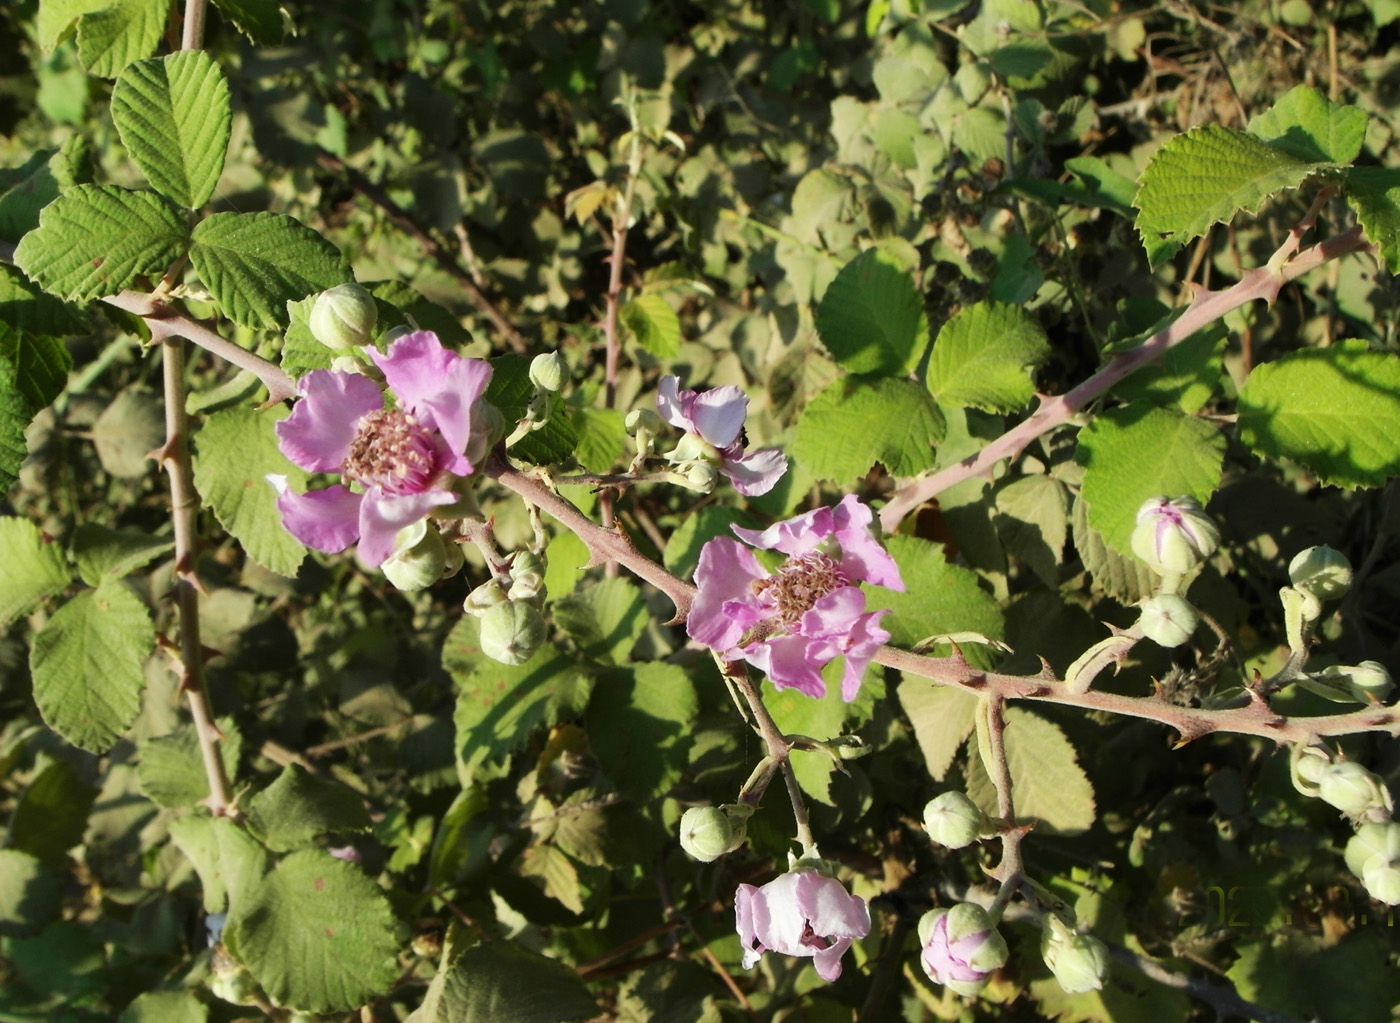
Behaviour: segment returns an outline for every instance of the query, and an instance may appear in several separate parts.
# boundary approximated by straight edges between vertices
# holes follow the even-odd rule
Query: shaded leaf
[[[286,767],[276,781],[253,797],[248,806],[248,827],[271,851],[278,852],[287,851],[307,844],[322,834],[345,831],[365,832],[371,830],[372,823],[360,797],[353,791],[343,785],[314,777],[296,763]]]
[[[868,249],[842,268],[824,293],[816,313],[816,326],[823,343],[838,364],[851,373],[904,376],[913,371],[928,344],[928,324],[921,300],[909,275],[882,249]]]
[[[591,750],[620,792],[642,805],[665,794],[681,775],[691,740],[691,730],[699,709],[695,688],[683,670],[673,665],[656,662],[603,672],[591,696],[585,718]]]
[[[1006,710],[1004,744],[1017,820],[1035,820],[1037,833],[1072,835],[1088,830],[1095,822],[1095,801],[1092,787],[1079,764],[1073,747],[1058,726],[1018,707]],[[978,755],[973,751],[968,755],[967,794],[986,812],[995,817],[997,810],[996,793]]]

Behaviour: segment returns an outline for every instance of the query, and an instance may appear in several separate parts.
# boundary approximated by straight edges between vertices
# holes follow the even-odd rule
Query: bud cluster
[[[513,666],[523,664],[531,659],[547,637],[547,626],[541,613],[547,593],[545,582],[547,560],[543,551],[522,550],[515,554],[505,576],[491,579],[472,590],[464,601],[464,610],[480,620],[480,644],[483,653],[501,663]]]

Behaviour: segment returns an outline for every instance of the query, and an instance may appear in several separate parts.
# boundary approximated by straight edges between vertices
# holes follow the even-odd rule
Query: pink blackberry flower
[[[736,925],[743,947],[743,967],[752,969],[764,951],[813,959],[816,971],[826,982],[838,979],[842,971],[841,959],[855,938],[869,934],[870,916],[866,901],[850,894],[840,882],[811,869],[787,872],[762,887],[740,884],[735,895]]]
[[[660,382],[657,400],[658,411],[666,421],[688,433],[671,457],[677,461],[699,458],[712,463],[733,482],[736,490],[746,496],[760,496],[773,488],[787,470],[787,459],[778,449],[765,449],[745,455],[741,437],[749,399],[737,386],[727,385],[700,392],[679,389],[679,378],[667,375]]]

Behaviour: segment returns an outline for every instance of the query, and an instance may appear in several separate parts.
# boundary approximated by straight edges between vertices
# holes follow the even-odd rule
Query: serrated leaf
[[[1005,715],[1004,745],[1017,821],[1034,820],[1037,834],[1076,835],[1092,827],[1095,820],[1095,801],[1092,786],[1078,763],[1074,748],[1058,726],[1020,708],[1009,708]],[[986,812],[994,816],[997,811],[996,792],[981,763],[981,758],[973,750],[967,758],[967,794]]]
[[[1048,587],[1058,587],[1058,568],[1068,531],[1069,499],[1064,485],[1054,478],[1044,475],[1028,475],[1015,480],[996,491],[997,530],[1007,551],[1021,559]]]
[[[229,86],[217,64],[202,50],[186,50],[160,58],[138,61],[125,67],[113,89],[111,107],[114,123],[131,157],[156,190],[181,205],[195,210],[209,201],[222,171],[230,137],[231,112]]]
[[[1400,170],[1374,167],[1359,167],[1348,170],[1345,180],[1348,204],[1352,207],[1367,238],[1378,247],[1386,267],[1394,274],[1400,272]]]
[[[397,326],[407,326],[434,332],[445,347],[460,349],[474,342],[472,335],[453,314],[441,305],[430,300],[407,284],[393,280],[375,283],[370,289],[378,304],[380,316],[374,332],[376,343],[382,343],[383,333]]]
[[[890,632],[893,644],[909,647],[931,636],[963,631],[974,632],[996,639],[1005,638],[1001,613],[993,597],[979,586],[976,573],[949,562],[941,545],[905,535],[893,535],[886,538],[886,546],[898,565],[906,590],[902,593],[876,586],[867,587],[867,610],[887,608],[893,612],[881,619],[881,626]]]
[[[148,57],[154,52],[165,29],[168,7],[166,0],[46,0],[40,5],[36,26],[41,47],[49,52],[76,28],[79,59],[85,69],[97,76],[108,78],[116,77],[128,63]]]
[[[25,233],[37,227],[41,210],[59,196],[61,187],[49,165],[56,152],[50,148],[33,153],[22,167],[0,170],[4,177],[0,182],[0,240],[18,243]]]
[[[140,745],[140,760],[137,777],[141,792],[158,805],[169,808],[193,807],[210,796],[210,787],[204,766],[197,733],[193,725],[187,724],[168,734],[151,738]],[[231,779],[235,776],[242,745],[241,735],[231,718],[220,718],[218,724],[222,737],[218,747],[227,776]]]
[[[46,540],[39,528],[23,518],[0,517],[0,625],[7,625],[17,617],[27,613],[46,597],[66,589],[72,578],[61,547],[50,539]]]
[[[658,294],[643,294],[623,304],[619,311],[619,318],[640,346],[663,360],[675,358],[679,354],[682,335],[679,317],[666,299]]]
[[[877,461],[885,465],[891,475],[912,476],[932,466],[935,446],[941,441],[947,428],[942,414],[926,390],[910,381],[887,377],[865,379],[850,376],[832,383],[806,406],[797,424],[791,450],[794,460],[815,477],[849,485],[864,476]]]
[[[942,404],[974,407],[988,412],[1010,412],[1020,410],[1035,393],[1030,373],[1048,357],[1049,345],[1043,330],[1031,314],[1019,306],[981,301],[955,315],[939,331],[928,366],[928,388]]]
[[[73,767],[63,760],[51,760],[40,770],[20,795],[11,814],[6,839],[7,847],[29,854],[52,867],[67,868],[67,851],[80,843],[87,826],[89,812],[97,792],[82,781]]]
[[[1154,592],[1159,582],[1159,577],[1138,558],[1130,554],[1120,554],[1105,543],[1100,533],[1090,526],[1088,520],[1088,505],[1082,497],[1074,501],[1071,516],[1072,535],[1075,547],[1085,567],[1090,573],[1095,583],[1109,595],[1126,605],[1134,605]]]
[[[1195,332],[1167,350],[1158,362],[1137,370],[1114,386],[1113,392],[1126,401],[1143,401],[1166,407],[1174,407],[1188,414],[1198,412],[1219,388],[1222,372],[1221,362],[1228,339],[1228,332],[1223,323],[1217,322]],[[1135,348],[1146,337],[1139,337],[1108,346],[1105,351],[1109,353]]]
[[[77,527],[73,540],[73,554],[80,577],[90,586],[98,586],[102,581],[119,579],[143,567],[173,548],[173,541],[167,538],[151,536],[143,531],[131,529],[115,530],[93,523],[83,523]]]
[[[21,274],[18,269],[8,264],[0,264],[0,321],[24,337],[49,339],[88,331],[90,326],[85,317],[63,302],[45,293]]]
[[[371,831],[372,823],[359,795],[345,786],[316,778],[298,765],[292,764],[287,766],[276,781],[252,798],[248,806],[248,827],[272,852],[284,852],[308,844],[319,835],[344,831]]]
[[[257,887],[266,869],[267,852],[247,831],[227,818],[213,818],[206,815],[194,814],[171,821],[169,827],[171,838],[193,865],[201,881],[205,911],[212,914],[225,911],[231,899],[238,898]]]
[[[919,362],[928,343],[928,324],[922,301],[910,276],[882,249],[868,249],[841,269],[824,293],[816,313],[816,327],[823,343],[838,364],[851,373],[901,377],[908,375]]]
[[[62,908],[63,884],[39,859],[29,853],[16,849],[0,849],[0,936],[17,937],[37,933],[59,916]]]
[[[1139,211],[1136,224],[1154,268],[1184,243],[1204,234],[1214,223],[1227,222],[1239,212],[1257,213],[1268,199],[1286,189],[1295,188],[1313,173],[1338,166],[1334,162],[1301,159],[1254,137],[1216,125],[1204,125],[1169,140],[1154,156],[1144,172],[1134,204]]]
[[[313,1012],[342,1012],[355,1009],[391,989],[398,976],[399,924],[378,885],[357,867],[317,849],[303,849],[288,855],[243,896],[232,901],[226,939],[261,986],[278,1004]]]
[[[508,942],[496,941],[475,944],[453,959],[445,956],[420,1008],[410,1015],[405,1023],[560,1023],[595,1016],[598,1009],[578,973],[558,961]]]
[[[287,476],[289,488],[299,492],[306,490],[307,474],[281,455],[273,425],[290,413],[283,407],[260,412],[249,408],[230,408],[209,415],[195,437],[194,482],[202,498],[212,508],[221,525],[241,543],[248,556],[271,571],[288,577],[295,576],[306,549],[283,528],[276,504],[276,492],[264,478],[270,467]]]
[[[127,731],[140,711],[141,695],[145,685],[144,663],[154,647],[155,629],[145,605],[123,584],[117,581],[80,594],[59,608],[35,637],[30,654],[34,699],[46,723],[72,744],[93,752],[103,753]]]
[[[1258,455],[1293,460],[1313,472],[1322,483],[1347,488],[1382,485],[1387,479],[1400,473],[1400,360],[1394,354],[1370,351],[1365,341],[1350,341],[1325,349],[1307,349],[1289,354],[1272,363],[1256,367],[1239,395],[1239,425],[1241,441]]]
[[[16,394],[28,409],[31,415],[49,406],[62,392],[72,365],[72,358],[63,342],[53,337],[34,337],[18,333],[5,324],[0,324],[0,371],[12,385]]]
[[[276,46],[282,42],[286,24],[278,0],[214,0],[214,5],[237,29],[254,43],[264,46]]]
[[[238,324],[255,329],[276,329],[287,326],[287,303],[354,279],[341,253],[318,233],[290,217],[269,212],[251,213],[223,212],[209,217],[195,226],[189,260],[224,314]]]
[[[579,408],[573,412],[572,419],[578,441],[574,456],[587,471],[602,474],[610,472],[626,454],[627,436],[623,412],[616,409]]]
[[[681,776],[692,737],[691,732],[699,707],[695,689],[683,670],[671,664],[654,662],[603,672],[591,696],[585,718],[591,750],[620,792],[637,803],[646,804],[664,795]]]
[[[1082,204],[1103,207],[1130,219],[1134,216],[1132,206],[1138,184],[1132,179],[1116,171],[1100,158],[1087,156],[1065,160],[1064,167],[1087,185],[1089,195],[1080,199]]]
[[[552,607],[552,619],[569,634],[585,656],[600,663],[609,664],[623,664],[629,659],[632,648],[646,627],[649,617],[641,592],[635,583],[628,579],[618,577],[602,580],[555,602]]]
[[[489,360],[493,368],[493,374],[484,398],[500,410],[510,430],[524,415],[535,386],[529,380],[529,359],[516,355],[503,355]],[[537,464],[553,464],[566,460],[577,446],[578,438],[570,416],[562,410],[543,427],[534,431],[510,448],[511,455]]]
[[[1359,155],[1365,138],[1368,117],[1365,111],[1357,107],[1329,101],[1321,92],[1310,86],[1298,85],[1279,99],[1271,109],[1252,118],[1246,129],[1249,133],[1300,159],[1317,162],[1350,163]]]
[[[581,914],[584,908],[582,891],[577,868],[563,851],[552,845],[539,844],[528,848],[516,864],[517,872],[523,877],[537,879],[545,895],[555,900],[573,914]]]
[[[1163,409],[1130,405],[1104,411],[1079,433],[1076,460],[1086,468],[1081,494],[1087,505],[1088,522],[1117,553],[1128,554],[1138,509],[1146,499],[1160,494],[1170,497],[1192,496],[1204,506],[1219,485],[1226,443],[1219,429],[1207,421]]]
[[[930,775],[937,781],[942,781],[954,761],[958,750],[973,732],[979,702],[977,696],[952,686],[939,686],[919,677],[905,676],[897,689],[900,704],[909,719]]]
[[[83,303],[124,290],[140,275],[158,278],[181,256],[188,239],[184,213],[162,196],[149,192],[133,192],[113,186],[76,185],[42,210],[39,227],[24,236],[14,254],[15,263],[49,292],[71,302]]]

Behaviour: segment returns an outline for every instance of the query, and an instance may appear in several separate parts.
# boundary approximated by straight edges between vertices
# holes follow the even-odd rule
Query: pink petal
[[[687,410],[694,431],[716,448],[726,448],[737,440],[743,427],[747,411],[748,399],[741,389],[732,385],[724,385],[696,395]]]
[[[290,415],[275,426],[282,453],[300,467],[313,472],[339,472],[357,432],[357,423],[364,416],[383,407],[383,394],[378,384],[363,375],[314,369],[299,380],[299,389],[302,395]]]
[[[762,531],[749,530],[732,525],[732,531],[750,545],[762,549],[775,549],[792,557],[799,557],[813,551],[825,540],[833,535],[832,508],[821,507],[776,524]]]
[[[806,637],[819,638],[844,637],[856,623],[865,610],[866,600],[864,593],[856,586],[843,586],[821,597],[801,617],[797,631]]]
[[[885,609],[866,614],[853,626],[846,640],[845,652],[845,666],[842,684],[843,700],[850,703],[858,694],[864,672],[878,649],[890,641],[890,634],[878,625],[879,619],[889,611]]]
[[[371,569],[377,567],[393,554],[395,537],[400,530],[426,517],[434,507],[453,503],[459,499],[458,495],[442,490],[432,490],[417,494],[389,495],[376,487],[366,493],[360,507],[359,528],[360,542],[356,553],[360,562]]]
[[[741,648],[745,659],[763,671],[776,689],[794,688],[819,700],[826,694],[826,684],[809,656],[811,645],[804,636],[787,636],[768,640]]]
[[[691,390],[678,390],[679,378],[675,376],[665,376],[659,383],[657,399],[657,408],[660,415],[673,426],[691,433],[693,427],[685,412],[685,405],[695,397],[695,392]]]
[[[735,894],[736,927],[743,949],[743,966],[747,969],[756,964],[764,948],[754,948],[755,944],[762,946],[762,941],[758,937],[758,926],[761,918],[766,930],[767,922],[765,900],[761,889],[748,884],[740,884]]]
[[[851,495],[847,495],[833,510],[834,532],[842,552],[842,566],[851,580],[868,582],[901,592],[905,589],[897,564],[892,557],[873,536],[869,527],[874,518],[871,509]]]
[[[335,485],[325,489],[299,494],[293,491],[281,488],[277,503],[284,527],[292,536],[307,547],[327,553],[337,553],[349,547],[359,536],[359,518],[362,495],[350,491],[342,485]]]
[[[753,620],[744,620],[734,614],[733,603],[747,604],[762,613],[764,606],[754,595],[751,588],[753,582],[767,578],[767,574],[749,549],[725,536],[708,541],[702,549],[695,577],[697,593],[687,619],[687,631],[691,638],[715,650],[728,651],[736,645]]]
[[[474,465],[464,454],[472,437],[472,407],[484,392],[492,376],[492,367],[482,360],[465,358],[445,349],[433,333],[419,332],[397,339],[385,356],[371,351],[371,356],[385,374],[386,382],[404,408],[440,432],[452,456],[445,468],[457,475],[464,476],[474,471]]]
[[[746,496],[759,496],[770,491],[786,472],[788,465],[786,456],[777,449],[765,449],[735,458],[724,458],[720,471],[732,481],[737,491]]]

